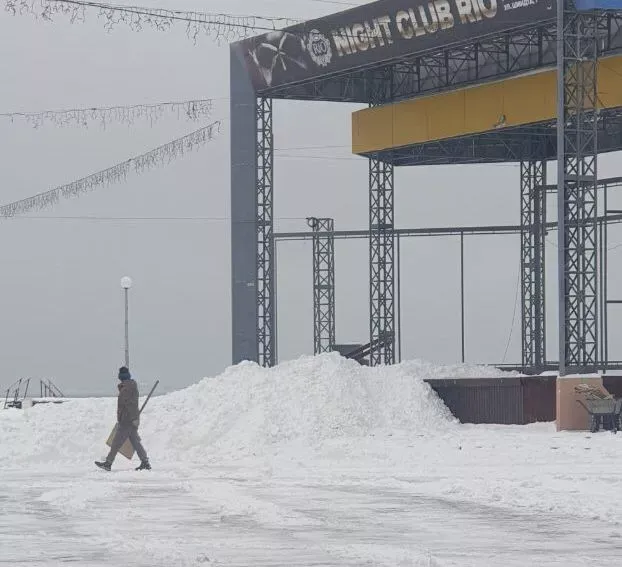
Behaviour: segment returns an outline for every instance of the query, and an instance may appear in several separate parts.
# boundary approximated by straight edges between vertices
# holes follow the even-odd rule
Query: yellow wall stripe
[[[526,125],[554,119],[556,115],[556,70],[548,70],[507,80],[419,98],[379,107],[355,112],[352,117],[352,139],[353,153],[359,154],[413,145],[486,132],[498,128]],[[622,56],[603,59],[599,62],[598,79],[599,108],[622,107]]]

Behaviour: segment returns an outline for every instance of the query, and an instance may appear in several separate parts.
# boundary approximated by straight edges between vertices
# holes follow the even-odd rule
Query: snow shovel
[[[129,438],[124,442],[124,443],[118,452],[129,460],[133,459],[134,452],[134,448]],[[139,415],[141,414],[159,383],[159,380],[157,380],[148,395],[139,411]],[[106,443],[110,448],[117,431],[117,425],[116,423]]]

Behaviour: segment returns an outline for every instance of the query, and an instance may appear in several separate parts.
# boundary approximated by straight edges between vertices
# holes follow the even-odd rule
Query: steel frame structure
[[[559,274],[558,287],[559,309],[559,353],[560,375],[596,372],[598,365],[598,271],[597,188],[598,122],[597,96],[598,23],[594,13],[576,12],[572,0],[562,0],[563,9],[558,9],[558,37],[563,38],[558,44],[558,119],[557,126],[558,148],[558,176]]]
[[[522,345],[522,366],[543,369],[546,359],[545,304],[545,245],[546,223],[546,161],[529,160],[520,163],[521,200],[521,253]]]
[[[622,112],[618,109],[596,112],[595,70],[597,58],[622,51],[622,15],[617,13],[576,13],[569,2],[558,18],[530,24],[514,30],[408,56],[366,68],[354,69],[320,79],[255,91],[242,64],[232,55],[232,215],[233,363],[250,358],[267,367],[276,362],[276,323],[275,254],[273,226],[274,152],[272,99],[287,99],[336,101],[378,105],[506,78],[526,72],[557,67],[560,82],[559,124],[549,123],[522,128],[496,130],[486,134],[398,149],[369,156],[370,227],[364,233],[370,240],[370,340],[394,333],[394,238],[406,234],[393,226],[393,167],[403,165],[471,163],[514,161],[537,163],[560,156],[558,220],[562,235],[558,264],[563,267],[559,281],[560,299],[560,372],[590,372],[598,363],[598,300],[596,206],[597,152],[622,148]],[[540,317],[543,279],[536,281],[544,266],[527,269],[527,262],[544,262],[537,229],[528,232],[527,226],[537,227],[536,202],[529,204],[530,220],[527,224],[527,202],[522,200],[524,216],[517,230],[522,231],[529,250],[523,252],[525,312],[524,340],[525,362],[544,360],[543,313]],[[388,349],[372,354],[373,363],[392,363],[395,359],[394,340]],[[481,227],[461,230],[455,234],[483,233],[490,228],[504,234],[512,227]]]
[[[546,232],[559,230],[556,221],[547,222],[546,195],[556,193],[557,185],[546,185],[546,164],[542,162],[523,163],[521,167],[522,196],[521,225],[433,227],[427,228],[394,229],[394,235],[398,243],[395,259],[397,267],[401,262],[399,240],[404,237],[428,237],[459,236],[460,242],[462,328],[461,337],[463,362],[465,358],[464,343],[465,339],[464,314],[464,242],[466,236],[489,235],[521,235],[521,264],[522,284],[534,297],[523,301],[523,332],[521,364],[503,366],[531,374],[536,374],[556,368],[558,363],[546,359],[546,330],[544,280],[544,241]],[[601,236],[599,242],[600,309],[599,314],[600,334],[599,339],[600,347],[599,370],[605,371],[622,368],[622,362],[609,361],[608,340],[608,318],[609,306],[622,304],[621,299],[609,299],[606,279],[608,248],[607,228],[613,224],[622,224],[622,211],[607,209],[608,191],[614,188],[622,188],[622,176],[598,180],[598,190],[602,192],[605,213],[597,218]],[[315,232],[274,233],[274,242],[315,239]],[[368,239],[368,230],[333,231],[333,239]],[[539,265],[530,258],[537,257],[538,241],[542,242],[540,252],[542,259]],[[396,299],[396,320],[401,318],[399,295]],[[396,287],[401,286],[398,268]],[[539,350],[541,358],[536,364],[536,354]],[[542,289],[539,295],[532,290]]]
[[[554,17],[547,21],[537,22],[484,38],[478,38],[459,44],[450,44],[445,47],[405,57],[368,69],[357,69],[324,78],[296,84],[264,89],[260,94],[271,98],[321,101],[371,103],[386,103],[449,90],[462,86],[508,78],[518,74],[539,69],[555,67],[557,58],[557,25]],[[603,56],[619,51],[622,47],[622,14],[611,12],[600,12],[595,15],[600,41],[599,52]]]
[[[275,313],[276,305],[274,273],[273,206],[273,172],[274,154],[273,131],[273,102],[271,98],[258,97],[256,108],[257,132],[256,156],[257,190],[257,285],[258,363],[263,366],[273,366],[276,361],[275,328]]]
[[[335,332],[335,265],[334,242],[334,220],[330,218],[320,218],[312,217],[306,220],[313,231],[313,301],[314,323],[314,355],[330,352],[336,343]]]
[[[369,161],[369,258],[370,280],[370,343],[374,346],[370,353],[370,365],[375,366],[383,364],[395,364],[395,312],[394,251],[395,240],[394,229],[394,166],[372,157]]]

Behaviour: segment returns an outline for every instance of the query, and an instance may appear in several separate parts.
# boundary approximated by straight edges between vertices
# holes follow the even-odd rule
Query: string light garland
[[[0,206],[0,217],[8,218],[34,211],[38,211],[56,204],[62,199],[72,198],[101,187],[124,181],[130,173],[140,174],[157,166],[164,166],[192,151],[204,145],[220,133],[221,122],[217,121],[211,124],[141,155],[130,159],[106,169],[70,183],[22,200]]]
[[[87,10],[95,10],[103,21],[105,29],[109,31],[120,25],[125,25],[134,31],[142,31],[146,26],[158,31],[168,31],[174,24],[185,24],[187,36],[195,42],[202,36],[207,36],[219,42],[229,42],[245,38],[264,31],[273,31],[297,23],[297,21],[289,18],[242,15],[214,14],[191,11],[183,11],[132,6],[126,6],[83,0],[5,0],[5,10],[13,15],[29,14],[39,19],[53,21],[56,16],[64,16],[72,23],[86,22]]]
[[[141,104],[137,105],[55,110],[49,110],[34,112],[22,112],[0,113],[0,118],[11,122],[24,121],[35,129],[49,123],[59,127],[67,127],[71,126],[86,127],[93,123],[98,123],[104,130],[110,123],[121,123],[131,126],[140,121],[146,121],[152,126],[166,115],[194,122],[207,119],[211,115],[213,108],[213,100],[194,100],[181,102],[169,102],[153,104]]]

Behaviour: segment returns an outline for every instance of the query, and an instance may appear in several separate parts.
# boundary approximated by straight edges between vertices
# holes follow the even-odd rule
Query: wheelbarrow
[[[615,434],[620,428],[620,415],[622,408],[622,399],[617,400],[613,399],[586,399],[585,401],[577,400],[579,404],[585,408],[590,417],[590,431],[593,433],[598,432],[600,428],[612,430]]]

